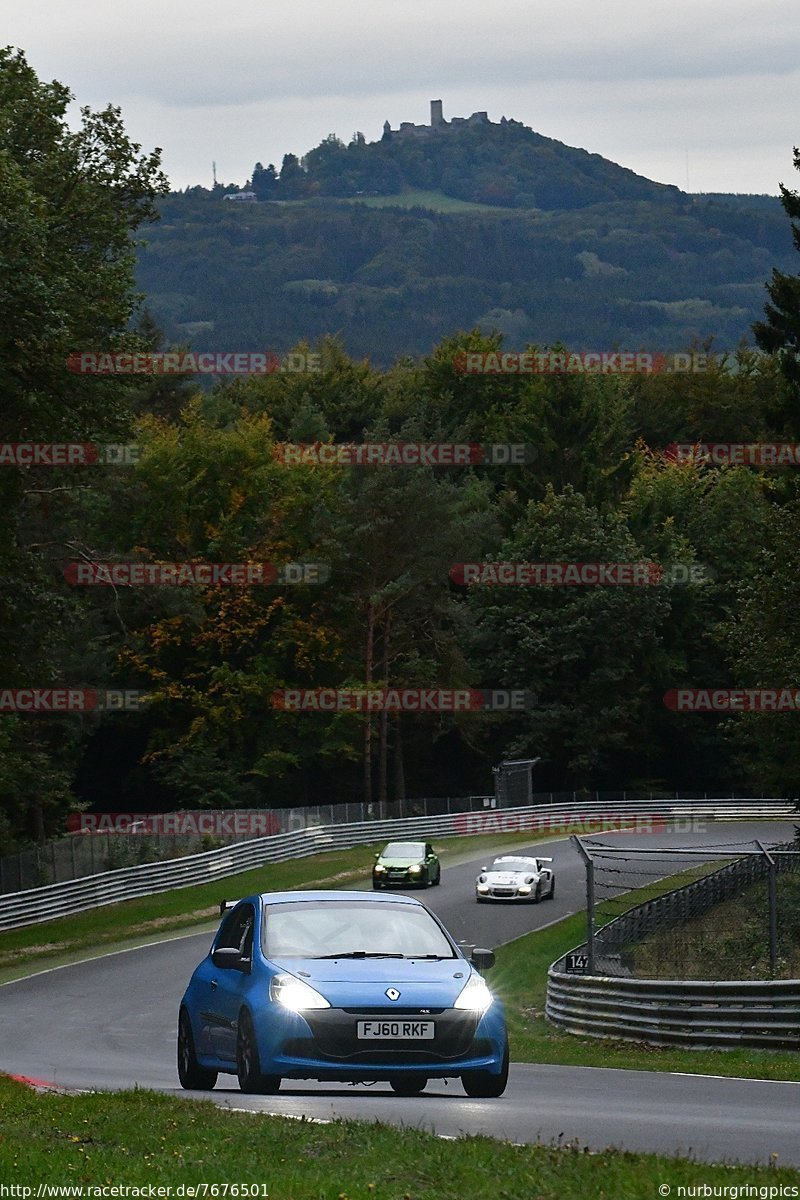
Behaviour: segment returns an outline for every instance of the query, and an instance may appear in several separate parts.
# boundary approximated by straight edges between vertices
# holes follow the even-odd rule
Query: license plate
[[[432,1040],[435,1036],[435,1023],[431,1021],[424,1021],[404,1019],[376,1020],[358,1022],[357,1036],[359,1040],[369,1040],[373,1039],[388,1040]]]

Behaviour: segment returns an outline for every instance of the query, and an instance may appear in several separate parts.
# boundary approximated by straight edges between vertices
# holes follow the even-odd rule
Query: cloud
[[[336,7],[327,0],[302,0],[280,7],[244,0],[230,6],[203,0],[142,0],[134,6],[108,6],[104,0],[41,0],[33,5],[21,2],[7,21],[7,37],[24,47],[38,73],[69,83],[80,101],[98,107],[109,101],[121,104],[131,133],[145,145],[163,145],[167,166],[180,187],[207,175],[211,158],[230,158],[231,178],[242,179],[257,158],[275,161],[288,149],[301,154],[333,130],[347,138],[355,128],[377,138],[383,119],[427,121],[429,97],[442,97],[447,116],[482,109],[523,120],[541,132],[606,154],[610,145],[617,160],[661,178],[678,170],[677,146],[684,157],[686,146],[720,178],[740,178],[742,189],[773,190],[778,148],[784,140],[787,161],[798,132],[790,127],[800,93],[800,41],[795,0],[691,0],[651,0],[647,6],[627,0],[536,0],[497,0],[489,12],[480,0],[358,0]]]

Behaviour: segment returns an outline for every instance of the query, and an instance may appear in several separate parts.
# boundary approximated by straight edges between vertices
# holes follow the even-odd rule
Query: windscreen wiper
[[[374,952],[362,950],[354,950],[350,951],[323,955],[314,957],[321,959],[340,959],[349,958],[354,959],[377,958],[394,958],[401,959],[405,957],[403,954],[395,952]]]

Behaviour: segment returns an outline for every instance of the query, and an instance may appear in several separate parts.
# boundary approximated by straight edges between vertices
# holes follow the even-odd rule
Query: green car
[[[430,844],[423,842],[390,842],[380,854],[376,854],[372,873],[373,889],[378,890],[392,886],[416,886],[423,887],[439,885],[441,873],[440,863]]]

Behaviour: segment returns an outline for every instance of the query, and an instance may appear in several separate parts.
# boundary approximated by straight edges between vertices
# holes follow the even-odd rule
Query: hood
[[[500,871],[494,872],[490,871],[485,873],[487,882],[498,885],[515,885],[521,882],[525,878],[529,876],[535,880],[538,873],[534,870],[527,870],[523,872],[514,872]]]
[[[381,856],[377,861],[383,865],[390,867],[399,867],[404,868],[413,865],[421,865],[424,861],[424,857],[416,858],[407,858],[385,857]]]
[[[397,1007],[415,1006],[451,1007],[473,972],[469,963],[460,958],[442,960],[386,959],[304,959],[288,958],[273,960],[275,966],[304,980],[324,995],[334,1007],[347,1006],[371,1007],[391,1004],[385,993],[390,986],[401,992]]]

